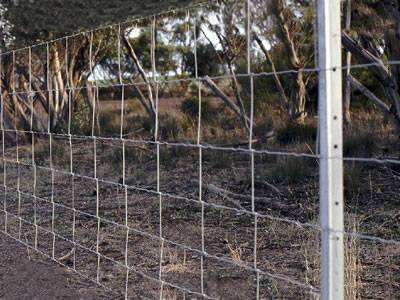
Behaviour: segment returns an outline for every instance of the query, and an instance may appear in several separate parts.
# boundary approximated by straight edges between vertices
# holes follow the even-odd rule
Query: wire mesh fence
[[[399,198],[398,147],[394,125],[383,119],[400,114],[395,101],[381,100],[352,76],[377,73],[386,78],[399,62],[390,60],[358,59],[354,64],[318,64],[328,35],[321,34],[323,17],[317,25],[317,11],[321,14],[322,8],[313,1],[231,0],[213,1],[68,36],[1,54],[2,199],[1,228],[5,234],[114,293],[129,298],[238,298],[318,298],[321,294],[321,232],[341,239],[335,247],[345,246],[342,258],[328,253],[329,263],[339,266],[344,262],[343,287],[346,298],[398,296],[398,270],[399,246],[396,209]],[[329,145],[334,128],[318,114],[318,86],[321,73],[332,75],[346,73],[346,84],[352,82],[354,97],[366,97],[371,102],[366,110],[353,112],[354,123],[344,130],[345,142]],[[345,230],[323,226],[326,220],[320,220],[319,200],[339,201],[344,190],[329,189],[330,196],[320,195],[320,176],[331,182],[343,177],[339,168],[326,178],[323,163],[344,165]],[[360,128],[369,128],[386,139],[385,150],[375,143],[371,132],[359,132]],[[347,28],[342,37],[349,50],[356,45]],[[341,102],[341,91],[329,91],[330,102]],[[338,113],[325,112],[342,126],[341,104]],[[336,149],[330,157],[321,151],[325,145]],[[329,210],[329,218],[341,220],[342,216]],[[379,112],[379,107],[388,110],[385,115]]]

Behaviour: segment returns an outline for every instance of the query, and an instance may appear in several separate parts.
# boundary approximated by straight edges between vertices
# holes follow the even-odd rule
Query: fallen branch
[[[213,82],[209,76],[206,76],[204,79],[206,85],[211,89],[213,93],[221,99],[238,117],[242,119],[243,117],[249,126],[250,120],[246,115],[242,114],[240,109],[223,91]]]
[[[255,181],[256,184],[264,185],[270,188],[276,192],[277,193],[281,195],[282,195],[282,192],[275,186],[271,184],[266,181]]]
[[[386,113],[390,113],[390,109],[388,105],[381,100],[366,87],[360,82],[352,76],[350,75],[349,74],[348,79],[352,86],[373,102],[382,110]]]
[[[237,195],[232,192],[229,191],[218,187],[212,184],[208,184],[204,186],[207,188],[205,189],[209,190],[209,191],[224,197],[224,199],[228,200],[230,202],[240,209],[244,210],[244,208],[240,203],[239,201],[231,198],[228,196],[243,196],[241,195]]]
[[[213,184],[204,184],[203,182],[203,187],[210,192],[222,196],[226,200],[227,200],[233,204],[239,209],[246,210],[240,203],[240,198],[241,200],[252,201],[252,195],[238,194],[219,187]],[[288,205],[276,202],[274,198],[260,197],[254,197],[255,202],[267,203],[271,206],[270,209],[278,209],[276,210],[285,209],[292,209],[298,207],[295,205]],[[280,195],[282,193],[274,186],[270,185],[270,187],[277,191]],[[195,180],[196,184],[199,184],[199,181]],[[264,182],[263,183],[268,185],[268,183]]]
[[[360,82],[351,75],[350,76],[349,74],[348,79],[349,80],[351,85],[360,92],[377,106],[384,114],[392,117],[396,125],[400,128],[400,119],[397,113],[396,114],[396,109],[394,106],[390,106],[388,105],[380,99],[366,87]]]

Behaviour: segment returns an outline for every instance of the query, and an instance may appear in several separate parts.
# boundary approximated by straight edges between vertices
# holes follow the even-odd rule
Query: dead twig
[[[58,259],[59,263],[60,262],[68,261],[73,255],[75,250],[74,248],[72,249],[65,255],[59,258]]]

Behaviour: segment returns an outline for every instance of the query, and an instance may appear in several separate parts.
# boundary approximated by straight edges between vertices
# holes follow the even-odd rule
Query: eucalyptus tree
[[[244,124],[248,125],[248,95],[249,91],[246,91],[246,82],[237,73],[247,73],[246,65],[250,63],[256,69],[262,72],[272,72],[275,84],[274,88],[270,86],[261,87],[270,92],[277,94],[279,99],[278,108],[286,115],[289,120],[302,123],[307,116],[306,107],[310,79],[314,78],[312,73],[303,72],[304,69],[314,66],[315,41],[314,37],[315,1],[258,0],[250,1],[247,8],[247,1],[222,0],[216,6],[211,7],[211,11],[202,17],[204,26],[201,33],[206,41],[205,45],[211,45],[225,71],[230,77],[232,91],[235,97],[233,101],[211,81],[205,81],[208,85],[236,114],[241,116]],[[279,75],[277,66],[281,70],[292,70],[289,76]],[[252,61],[247,61],[247,47],[250,47]]]
[[[13,38],[11,43],[5,45],[6,37],[3,30],[1,38],[2,52],[34,44],[40,45],[28,49],[12,52],[2,56],[2,77],[1,82],[6,118],[10,119],[17,114],[21,121],[21,125],[27,128],[32,121],[35,128],[42,130],[49,124],[52,130],[58,128],[67,120],[68,108],[76,109],[80,100],[84,99],[89,107],[93,110],[94,99],[93,84],[87,86],[89,81],[94,81],[96,70],[105,65],[106,57],[114,53],[119,38],[128,43],[124,43],[126,56],[130,58],[133,48],[129,47],[130,37],[125,36],[120,37],[116,31],[106,27],[107,23],[118,23],[136,16],[158,12],[178,3],[174,1],[165,1],[161,4],[157,1],[145,1],[133,3],[121,0],[113,1],[97,0],[81,1],[35,0],[25,1],[3,0],[1,14],[9,21],[9,33]],[[87,33],[75,34],[68,38],[57,39],[75,32],[89,29]],[[101,25],[104,29],[91,32],[90,30]],[[127,34],[130,29],[125,27],[122,32]],[[187,4],[191,1],[182,1],[181,5]],[[135,64],[131,57],[129,63]],[[57,40],[54,42],[46,43],[50,40]],[[136,63],[136,70],[140,69]],[[72,106],[68,105],[71,100]]]

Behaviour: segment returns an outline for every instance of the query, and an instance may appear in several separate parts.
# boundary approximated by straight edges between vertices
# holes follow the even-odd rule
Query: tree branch
[[[360,82],[351,75],[349,75],[348,79],[352,86],[360,92],[379,107],[384,113],[389,113],[390,111],[390,107],[380,99],[372,92]]]
[[[242,118],[244,117],[246,121],[249,125],[250,124],[250,120],[247,116],[243,116],[239,107],[215,84],[208,75],[204,79],[206,85],[212,90],[214,94],[220,98],[238,117]]]
[[[133,61],[139,73],[143,80],[146,84],[148,88],[148,92],[149,94],[147,98],[148,98],[149,106],[144,108],[150,108],[151,112],[150,117],[154,120],[155,120],[156,112],[155,104],[153,98],[152,86],[137,56],[135,51],[129,41],[127,37],[123,34],[122,36],[124,44],[127,49],[129,54]]]
[[[258,35],[254,32],[253,31],[253,35],[255,39],[255,40],[264,54],[268,60],[271,66],[273,73],[275,82],[277,86],[278,90],[281,95],[281,99],[282,105],[287,111],[289,108],[289,101],[287,97],[282,84],[277,74],[276,68],[272,58],[268,50],[266,49]]]
[[[371,69],[377,77],[381,82],[387,93],[394,107],[394,112],[396,121],[400,119],[400,95],[399,95],[397,82],[394,80],[392,75],[389,70],[384,64],[382,60],[371,53],[371,52],[364,48],[352,38],[351,38],[347,32],[342,32],[342,40],[343,44],[347,50],[351,52],[365,62],[374,64]]]
[[[388,115],[392,117],[395,122],[395,123],[400,129],[400,120],[393,109],[383,101],[380,99],[372,92],[360,82],[351,75],[350,76],[349,74],[348,79],[352,86],[360,92],[371,101],[386,115]]]

